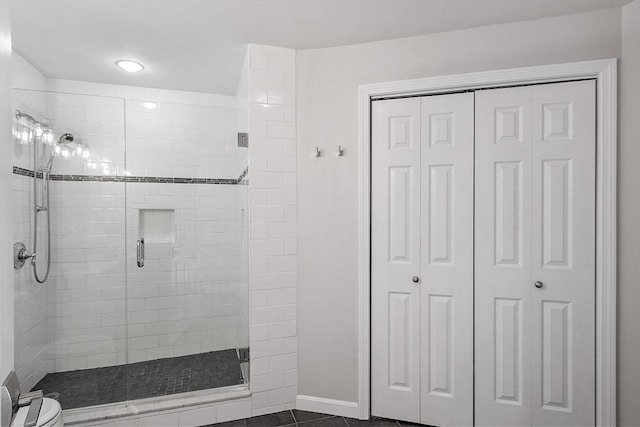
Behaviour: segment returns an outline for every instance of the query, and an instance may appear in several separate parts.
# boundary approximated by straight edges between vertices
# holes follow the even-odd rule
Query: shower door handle
[[[141,268],[144,267],[144,238],[140,238],[137,242],[137,266]]]

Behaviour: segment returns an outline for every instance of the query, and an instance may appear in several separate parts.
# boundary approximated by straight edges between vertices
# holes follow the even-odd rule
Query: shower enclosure
[[[248,148],[238,146],[238,133],[247,131],[246,105],[232,97],[218,97],[215,103],[166,102],[16,89],[14,93],[14,239],[25,265],[15,271],[16,370],[23,389],[43,389],[45,394],[58,399],[65,410],[126,402],[200,390],[246,387],[248,379],[248,330],[247,213]]]

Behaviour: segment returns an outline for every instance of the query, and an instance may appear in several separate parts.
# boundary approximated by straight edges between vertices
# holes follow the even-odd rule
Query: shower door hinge
[[[248,138],[248,133],[238,132],[238,147],[244,148],[248,148],[249,141]]]
[[[239,361],[242,363],[243,362],[248,362],[250,358],[249,353],[249,348],[239,348],[237,349]]]

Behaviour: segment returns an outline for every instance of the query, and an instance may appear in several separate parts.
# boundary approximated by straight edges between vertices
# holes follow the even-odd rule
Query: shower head
[[[23,118],[27,120],[29,122],[38,125],[42,125],[42,123],[37,120],[32,116],[26,113],[24,113],[19,110],[15,110],[15,116],[17,120],[23,119]]]
[[[64,133],[66,134],[61,135],[58,142],[60,144],[68,144],[73,142],[74,141],[74,137],[73,135],[69,133]]]

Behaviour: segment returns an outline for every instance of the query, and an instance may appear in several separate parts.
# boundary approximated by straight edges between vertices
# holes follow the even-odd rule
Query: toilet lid
[[[61,414],[61,406],[56,400],[48,398],[44,398],[38,418],[37,422],[37,426],[45,426]],[[16,427],[20,427],[24,426],[29,407],[21,407],[16,414],[12,423],[12,426]]]
[[[59,415],[61,411],[61,406],[56,400],[48,398],[44,398],[43,402],[38,419],[37,425],[45,425]]]

